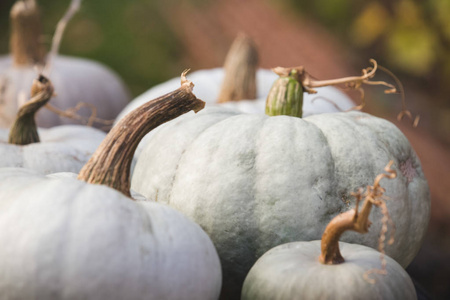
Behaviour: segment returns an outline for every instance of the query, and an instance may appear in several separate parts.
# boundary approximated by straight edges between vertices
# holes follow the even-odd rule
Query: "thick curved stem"
[[[113,127],[86,165],[82,169],[77,178],[89,183],[106,185],[115,189],[130,197],[130,173],[131,165],[134,153],[141,139],[150,131],[160,125],[192,110],[196,112],[202,109],[206,103],[196,98],[192,91],[193,84],[186,80],[183,72],[182,79],[182,86],[178,89],[170,93],[146,103],[128,114]]]
[[[21,145],[25,145],[38,142],[40,141],[35,120],[35,114],[41,107],[45,106],[52,96],[54,91],[52,83],[45,77],[41,75],[37,80],[34,80],[31,90],[31,99],[20,107],[15,120],[10,130],[8,142],[11,144]]]
[[[320,262],[324,264],[338,264],[344,262],[344,259],[341,254],[339,248],[339,240],[341,235],[346,231],[350,230],[362,233],[367,233],[371,223],[368,219],[372,208],[372,202],[366,200],[360,213],[357,213],[357,210],[351,210],[341,214],[332,219],[332,220],[327,226],[322,236],[321,247],[322,254],[319,258]]]
[[[17,1],[13,6],[10,13],[11,30],[10,49],[13,59],[14,66],[42,65],[44,64],[46,52],[43,44],[41,41],[42,36],[41,29],[41,23],[39,11],[35,1]]]
[[[244,34],[239,34],[237,38],[234,41],[227,55],[224,65],[225,74],[218,100],[219,104],[224,102],[256,99],[256,75],[258,63],[258,55],[256,47],[252,39]]]
[[[369,220],[369,216],[373,205],[380,206],[382,202],[381,200],[385,190],[379,185],[381,178],[389,178],[391,179],[396,177],[396,172],[391,167],[394,161],[390,161],[385,168],[386,173],[379,174],[375,179],[373,186],[368,186],[365,195],[365,200],[363,208],[358,213],[358,205],[363,196],[362,191],[361,190],[354,195],[356,198],[356,205],[355,209],[340,214],[331,220],[327,226],[322,236],[321,247],[321,254],[319,258],[319,261],[324,264],[338,264],[344,262],[344,259],[341,254],[339,248],[339,240],[341,236],[345,231],[350,230],[362,233],[367,233],[371,223]]]

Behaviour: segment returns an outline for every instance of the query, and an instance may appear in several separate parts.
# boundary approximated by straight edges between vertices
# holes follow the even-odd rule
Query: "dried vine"
[[[373,205],[381,208],[383,216],[382,221],[382,226],[379,241],[379,249],[381,257],[381,269],[371,269],[364,274],[364,278],[371,283],[375,281],[368,276],[372,273],[386,274],[385,246],[386,234],[388,230],[388,225],[392,226],[391,235],[388,244],[392,244],[394,241],[395,227],[389,215],[385,201],[388,199],[384,194],[386,190],[380,186],[381,179],[386,178],[392,179],[396,177],[396,171],[391,168],[394,161],[390,161],[385,168],[386,173],[379,174],[375,179],[373,186],[367,186],[365,193],[362,188],[357,192],[352,194],[356,199],[355,209],[343,213],[333,218],[327,226],[322,237],[321,247],[322,251],[319,260],[325,264],[338,264],[345,261],[341,254],[339,248],[339,238],[345,231],[350,230],[362,233],[367,233],[371,223],[368,219]],[[359,211],[359,204],[364,197],[364,207]]]
[[[292,69],[297,70],[298,76],[297,80],[301,83],[305,91],[312,95],[318,92],[314,88],[329,86],[342,86],[342,89],[355,90],[360,93],[360,104],[349,109],[350,110],[361,110],[366,105],[365,96],[364,85],[381,86],[387,87],[384,94],[391,94],[398,93],[401,95],[402,109],[397,116],[398,121],[402,120],[405,115],[412,120],[413,127],[417,127],[420,117],[416,116],[414,119],[411,113],[406,107],[405,94],[403,86],[400,80],[390,71],[386,68],[379,65],[374,59],[369,59],[372,66],[362,69],[362,76],[353,76],[327,80],[316,80],[307,72],[303,66],[291,68],[285,68],[279,67],[272,69],[275,73],[281,76],[288,76]],[[393,78],[396,83],[397,87],[384,81],[373,81],[373,79],[378,68]],[[332,100],[321,97],[312,100],[321,99],[331,103],[337,108],[342,111]]]

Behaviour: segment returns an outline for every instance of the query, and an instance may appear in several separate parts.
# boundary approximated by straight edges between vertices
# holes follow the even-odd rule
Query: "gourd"
[[[34,0],[17,1],[11,10],[11,56],[0,56],[0,127],[9,127],[13,122],[18,109],[27,97],[33,80],[36,76],[36,66],[41,69],[46,61],[45,50],[41,42],[40,19],[38,8]],[[72,108],[82,101],[97,108],[97,117],[106,120],[114,119],[130,100],[130,93],[120,78],[112,71],[100,63],[85,59],[58,55],[52,58],[52,71],[51,78],[58,93],[53,102],[54,106],[61,110]],[[39,127],[50,127],[63,124],[75,124],[79,121],[62,117],[48,110],[42,110],[36,115],[36,120]],[[84,109],[79,112],[81,116],[88,118],[91,114],[91,110]]]
[[[392,259],[371,248],[355,244],[339,243],[339,238],[344,232],[351,230],[361,233],[365,233],[369,230],[370,222],[368,218],[373,204],[380,206],[383,202],[382,198],[383,190],[379,184],[382,177],[395,178],[395,173],[377,175],[374,185],[366,192],[364,205],[360,212],[357,208],[338,215],[329,223],[320,241],[296,242],[280,245],[270,250],[260,257],[248,274],[243,285],[242,300],[257,299],[279,299],[386,299],[417,299],[413,282],[405,270],[396,262]],[[382,258],[380,263],[380,254]]]
[[[111,299],[216,299],[220,293],[221,277],[220,262],[212,242],[199,226],[169,207],[139,196],[134,199],[130,198],[129,179],[129,169],[132,153],[143,134],[166,121],[190,110],[198,111],[205,104],[193,95],[191,82],[185,81],[182,87],[170,94],[153,101],[133,112],[112,130],[78,176],[78,180],[69,173],[57,173],[46,176],[40,175],[31,170],[14,168],[0,168],[0,273],[0,299]]]
[[[43,76],[38,77],[40,78],[34,80],[31,91],[31,100],[25,103],[19,110],[15,120],[10,130],[0,129],[0,167],[20,167],[29,168],[43,174],[48,174],[56,172],[79,172],[84,164],[87,162],[105,136],[105,133],[95,128],[79,125],[63,125],[54,127],[47,129],[38,129],[34,120],[36,112],[49,101],[53,94],[54,88],[50,80]]]
[[[350,194],[354,187],[367,185],[386,161],[393,160],[400,176],[386,185],[391,200],[387,205],[396,224],[396,244],[388,247],[385,252],[405,268],[418,252],[425,235],[430,213],[430,198],[428,185],[418,158],[407,139],[395,125],[385,120],[357,111],[322,114],[301,118],[290,108],[297,107],[302,99],[283,94],[271,93],[268,99],[268,111],[276,116],[243,114],[222,108],[206,108],[195,116],[185,115],[158,128],[147,142],[138,158],[132,177],[132,188],[147,197],[158,197],[158,201],[169,204],[195,221],[208,233],[217,248],[223,267],[223,298],[239,298],[244,278],[256,259],[271,248],[285,242],[319,240],[327,223],[335,216],[354,207]],[[302,89],[298,81],[300,73],[295,68],[274,85],[275,90]],[[342,241],[376,247],[374,235],[370,233],[363,236],[347,234]],[[291,109],[295,116],[276,115]],[[376,221],[373,226],[376,233],[382,225]],[[282,103],[288,108],[277,107],[276,103]]]
[[[198,70],[190,74],[190,78],[197,84],[196,94],[207,103],[207,106],[221,106],[253,114],[264,114],[266,98],[274,81],[278,78],[277,74],[268,69],[257,68],[257,51],[252,40],[247,36],[241,34],[234,41],[227,55],[223,68],[217,68]],[[355,106],[352,100],[337,88],[326,86],[317,90],[317,94],[311,95],[306,93],[303,103],[303,116],[329,112],[336,112],[349,109]],[[178,84],[179,78],[173,78],[150,89],[131,101],[117,117],[119,119],[138,106],[154,98],[173,90]]]

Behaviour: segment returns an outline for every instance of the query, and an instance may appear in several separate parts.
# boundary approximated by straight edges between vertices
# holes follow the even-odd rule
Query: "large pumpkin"
[[[88,299],[92,300],[117,299],[216,299],[220,293],[221,273],[219,259],[211,241],[199,226],[168,206],[137,197],[134,202],[130,197],[128,176],[133,150],[145,132],[166,121],[192,109],[201,109],[203,103],[194,97],[187,82],[183,87],[166,97],[156,100],[132,114],[112,130],[97,151],[79,174],[78,179],[66,173],[43,176],[26,169],[0,168],[0,289],[0,299]]]
[[[38,10],[34,1],[18,1],[11,10],[12,31],[11,38],[11,56],[0,56],[0,117],[0,127],[9,127],[13,122],[18,109],[28,97],[30,88],[33,80],[37,75],[35,65],[42,66],[45,62],[45,52],[40,42],[41,38]],[[103,119],[110,120],[114,119],[130,100],[130,94],[122,81],[113,71],[97,62],[90,60],[57,55],[53,60],[51,78],[58,93],[51,104],[62,110],[75,107],[80,101],[94,105],[97,109],[97,116]],[[50,127],[63,124],[74,124],[78,121],[62,117],[48,110],[41,110],[37,115],[37,124],[41,127]],[[80,111],[81,116],[88,117],[92,114],[90,109]]]
[[[169,204],[200,224],[213,240],[221,258],[224,274],[224,297],[238,297],[245,276],[256,259],[269,249],[280,244],[293,241],[319,240],[326,225],[336,214],[351,209],[354,204],[349,195],[355,187],[367,185],[388,160],[393,160],[398,169],[399,177],[387,184],[388,196],[392,199],[388,204],[389,210],[396,223],[396,233],[397,243],[387,248],[386,253],[405,267],[411,262],[421,246],[429,219],[430,201],[428,186],[419,161],[409,142],[395,125],[385,120],[360,112],[332,113],[315,115],[304,118],[285,116],[269,116],[244,114],[222,108],[209,108],[196,115],[188,114],[159,128],[147,142],[138,159],[132,178],[132,188],[148,197],[158,197],[159,201]],[[376,247],[376,238],[370,233],[363,236],[348,234],[344,235],[343,241]],[[373,232],[378,232],[381,225],[379,221],[373,224]]]
[[[38,79],[34,80],[32,87],[32,96],[30,100],[21,106],[11,129],[0,129],[0,167],[22,167],[32,169],[44,174],[48,174],[56,172],[79,172],[84,164],[87,162],[105,136],[105,133],[95,128],[79,125],[63,125],[45,129],[37,128],[34,120],[36,111],[37,111],[48,102],[53,94],[53,84],[46,78],[41,75]]]

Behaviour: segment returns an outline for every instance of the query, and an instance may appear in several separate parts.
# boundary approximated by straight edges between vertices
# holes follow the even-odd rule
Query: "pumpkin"
[[[278,78],[278,75],[268,69],[258,69],[256,74],[257,84],[257,98],[237,101],[233,101],[218,103],[217,101],[225,73],[224,68],[200,69],[191,73],[190,74],[191,81],[196,82],[196,94],[200,98],[205,100],[207,107],[214,106],[220,106],[241,111],[241,112],[253,114],[264,114],[266,98],[274,81]],[[317,90],[317,94],[306,94],[304,98],[303,111],[305,116],[316,114],[350,109],[355,105],[350,98],[338,89],[334,87],[322,87]],[[126,106],[117,117],[118,121],[129,112],[143,104],[172,90],[179,84],[179,78],[174,78],[155,86],[137,97]],[[323,100],[332,100],[335,104]]]
[[[387,248],[385,253],[405,267],[412,261],[421,246],[426,230],[430,213],[430,198],[428,185],[418,158],[407,139],[395,125],[385,120],[357,111],[321,114],[307,117],[252,115],[216,107],[203,110],[196,115],[188,114],[158,128],[147,142],[138,158],[132,177],[132,188],[147,197],[158,197],[158,201],[169,204],[201,225],[214,242],[220,256],[224,273],[223,298],[238,298],[245,276],[257,258],[273,247],[286,242],[317,240],[332,217],[353,207],[350,193],[354,187],[367,185],[386,161],[394,160],[400,174],[397,179],[387,184],[388,196],[393,199],[387,204],[392,216],[397,222],[397,243]],[[370,233],[364,236],[348,234],[342,240],[376,248],[374,235]],[[292,81],[281,78],[275,89],[281,89],[280,84],[296,84]],[[375,233],[381,227],[380,221],[373,224]],[[278,96],[292,96],[274,93],[276,103]],[[291,101],[283,102],[295,106]]]
[[[199,70],[190,74],[191,79],[196,82],[197,86],[196,94],[209,105],[218,105],[238,110],[246,113],[259,114],[265,114],[265,102],[273,82],[279,77],[269,69],[258,69],[258,55],[256,47],[250,37],[240,33],[231,46],[226,58],[223,68],[218,68]],[[315,95],[305,95],[303,103],[303,115],[309,115],[351,109],[354,105],[351,99],[337,88],[327,86],[319,89]],[[174,78],[163,83],[153,87],[129,103],[119,115],[118,120],[131,110],[152,99],[168,92],[177,87],[179,79]]]
[[[243,285],[242,300],[255,299],[356,299],[417,299],[413,282],[405,270],[394,260],[382,254],[382,262],[380,262],[380,252],[366,246],[338,242],[342,233],[349,230],[364,233],[368,231],[370,223],[368,219],[372,203],[382,204],[382,189],[376,179],[374,185],[366,196],[364,206],[359,213],[357,208],[338,215],[328,224],[321,241],[296,242],[280,245],[270,250],[260,257],[248,274]]]
[[[34,80],[32,88],[32,99],[20,108],[11,130],[0,129],[0,167],[21,167],[33,169],[43,174],[48,174],[56,172],[79,172],[84,164],[87,162],[105,136],[105,133],[95,128],[79,125],[62,125],[47,129],[37,129],[34,120],[34,116],[37,111],[49,101],[53,93],[53,84],[45,77],[41,75],[38,79]]]
[[[17,1],[11,10],[11,56],[0,56],[0,127],[9,127],[13,122],[18,109],[27,97],[33,80],[36,76],[35,66],[40,66],[44,65],[46,58],[45,52],[40,42],[41,36],[39,14],[35,1]],[[97,107],[97,117],[107,120],[113,120],[130,100],[130,93],[120,78],[111,70],[100,63],[85,59],[57,55],[52,61],[52,72],[51,77],[55,87],[58,92],[53,102],[54,106],[62,110],[73,108],[81,101]],[[48,110],[41,110],[35,118],[39,127],[50,127],[63,124],[75,124],[79,121],[62,117]],[[88,118],[92,112],[88,109],[84,109],[79,112],[84,117]]]
[[[198,225],[166,205],[138,197],[133,201],[130,197],[128,174],[132,153],[143,134],[162,123],[192,109],[199,110],[205,104],[193,96],[191,84],[186,81],[181,88],[166,96],[155,100],[131,114],[113,129],[78,175],[78,179],[67,173],[57,173],[45,176],[28,169],[0,168],[0,241],[3,245],[0,250],[0,298],[5,299],[210,299],[216,299],[220,293],[221,273],[219,258],[211,241]]]

